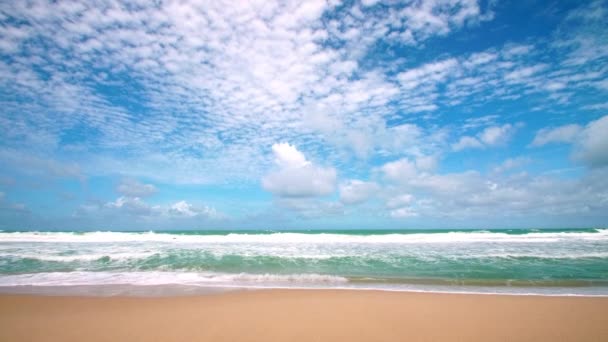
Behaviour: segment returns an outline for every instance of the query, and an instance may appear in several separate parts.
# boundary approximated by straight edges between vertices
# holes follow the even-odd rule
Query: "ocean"
[[[510,230],[347,230],[281,231],[241,231],[67,232],[0,231],[0,292],[101,294],[105,295],[130,294],[153,295],[208,292],[214,290],[272,288],[373,289],[377,290],[550,295],[608,296],[608,229],[514,229]]]

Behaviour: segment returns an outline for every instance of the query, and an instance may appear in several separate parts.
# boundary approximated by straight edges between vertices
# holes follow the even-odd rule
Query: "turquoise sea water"
[[[72,232],[0,232],[0,287],[132,286],[175,285],[200,288],[211,287],[265,288],[270,287],[340,288],[464,292],[608,295],[608,229],[566,229],[558,230],[519,229],[515,230],[379,230],[271,231]]]

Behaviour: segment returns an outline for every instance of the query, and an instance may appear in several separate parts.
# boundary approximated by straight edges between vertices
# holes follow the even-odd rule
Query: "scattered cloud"
[[[196,205],[182,200],[171,204],[161,205],[152,205],[137,197],[131,197],[121,196],[114,200],[104,203],[93,203],[82,205],[74,212],[73,216],[80,219],[90,219],[94,220],[99,219],[108,220],[108,223],[113,223],[134,220],[144,222],[153,222],[189,219],[198,220],[217,220],[224,219],[227,217],[215,209],[211,207],[203,205]]]
[[[606,116],[593,121],[606,107],[608,47],[605,22],[606,0],[583,3],[557,11],[551,33],[533,32],[522,38],[487,33],[513,24],[507,16],[494,16],[495,2],[471,0],[386,2],[374,1],[264,1],[235,5],[230,2],[161,1],[125,3],[121,1],[29,1],[0,2],[0,165],[0,179],[10,179],[15,192],[25,179],[58,187],[81,183],[84,195],[103,193],[90,179],[110,179],[119,197],[81,205],[79,217],[130,218],[149,224],[154,219],[196,221],[224,216],[211,207],[168,198],[153,185],[193,187],[204,186],[255,192],[261,187],[274,195],[271,204],[309,218],[340,215],[355,208],[369,214],[384,202],[383,216],[403,219],[476,215],[554,213],[596,213],[606,208],[604,175],[607,163]],[[579,179],[570,180],[534,175],[518,144],[510,144],[516,134],[532,141],[531,148],[560,142],[573,145],[569,158],[544,149],[534,150],[541,157],[587,165]],[[469,154],[475,167],[465,172],[454,166],[452,153],[469,149],[492,149],[493,160],[485,159],[490,153]],[[539,114],[558,121],[570,114],[572,124],[561,126],[555,121],[542,130],[531,132]],[[447,41],[458,42],[458,49],[451,49]],[[338,191],[339,200],[328,199]]]

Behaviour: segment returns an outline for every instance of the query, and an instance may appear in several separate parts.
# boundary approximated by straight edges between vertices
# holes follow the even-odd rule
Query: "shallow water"
[[[112,232],[0,232],[0,287],[40,288],[103,286],[120,290],[121,286],[174,286],[185,291],[201,291],[214,288],[346,288],[412,291],[595,295],[608,295],[608,229],[577,229],[555,230],[519,229],[482,231],[478,230],[316,231],[277,232],[265,231]]]

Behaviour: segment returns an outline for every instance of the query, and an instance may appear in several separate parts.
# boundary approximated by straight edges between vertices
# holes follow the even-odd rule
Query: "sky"
[[[608,20],[608,1],[496,1],[492,0],[350,1],[323,0],[293,1],[56,1],[0,1],[0,229],[81,229],[85,230],[224,229],[528,228],[603,227],[608,226]]]

